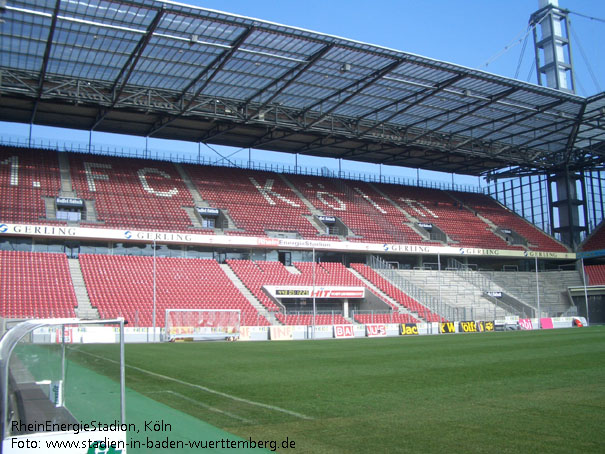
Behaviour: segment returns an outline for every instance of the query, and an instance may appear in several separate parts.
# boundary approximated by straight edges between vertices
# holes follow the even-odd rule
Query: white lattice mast
[[[568,18],[568,11],[559,7],[558,0],[538,0],[539,10],[531,16],[530,22],[534,27],[533,31],[538,84],[564,91],[575,92],[575,81],[571,48],[569,39],[570,25]]]
[[[538,0],[539,9],[530,17],[530,23],[533,27],[533,33],[538,84],[563,91],[575,93],[575,80],[570,39],[570,23],[568,17],[569,11],[559,7],[558,0]],[[581,233],[587,231],[586,204],[584,197],[585,191],[583,177],[578,171],[565,166],[548,176],[549,186],[549,201],[551,224],[551,233],[555,235],[559,234],[562,242],[575,249],[582,242]],[[580,217],[580,206],[584,206],[584,226]],[[574,145],[571,140],[566,150],[561,151],[568,154]]]

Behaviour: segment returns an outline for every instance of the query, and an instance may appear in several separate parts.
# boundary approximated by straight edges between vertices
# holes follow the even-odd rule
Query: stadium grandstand
[[[132,327],[163,327],[166,309],[239,309],[242,326],[397,324],[581,315],[603,323],[605,248],[602,171],[605,152],[605,93],[582,98],[569,87],[544,87],[395,50],[239,16],[171,2],[132,0],[45,2],[22,0],[2,2],[2,48],[0,59],[0,121],[177,140],[321,157],[485,177],[491,184],[479,189],[300,167],[195,159],[156,159],[88,148],[56,148],[29,143],[5,143],[0,146],[0,267],[0,317],[11,320],[56,317],[99,319],[124,317]],[[562,14],[562,10],[550,3],[539,14]],[[585,305],[586,285],[591,289]]]

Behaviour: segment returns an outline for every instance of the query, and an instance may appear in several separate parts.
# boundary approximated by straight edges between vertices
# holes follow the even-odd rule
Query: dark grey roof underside
[[[153,1],[52,0],[8,1],[0,26],[0,120],[13,121],[305,154],[475,175],[510,168],[552,172],[566,167],[577,169],[602,165],[605,154],[605,94],[586,98],[395,50],[234,15],[169,2]]]

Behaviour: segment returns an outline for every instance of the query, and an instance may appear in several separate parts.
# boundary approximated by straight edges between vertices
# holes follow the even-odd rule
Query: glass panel
[[[113,424],[121,422],[120,362],[119,328],[114,326],[94,325],[51,326],[40,328],[25,335],[15,346],[9,358],[8,412],[6,416],[7,435],[11,436],[31,433],[50,432],[81,431],[80,424]]]

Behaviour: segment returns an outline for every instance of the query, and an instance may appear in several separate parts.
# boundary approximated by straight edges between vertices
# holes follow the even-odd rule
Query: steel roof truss
[[[283,85],[277,90],[257,108],[260,111],[270,103],[293,83],[297,80],[297,78],[307,70],[311,66],[333,48],[333,45],[326,45],[321,48],[312,55],[310,56],[308,60],[293,67],[280,77],[275,79],[270,83],[261,89],[244,101],[245,105],[253,101],[252,100],[265,93],[275,86],[283,82]]]
[[[515,88],[510,88],[490,97],[487,101],[479,99],[466,106],[469,107],[475,104],[475,107],[468,111],[459,112],[455,118],[447,121],[436,128],[431,130],[428,130],[423,134],[415,138],[407,144],[410,145],[421,139],[426,135],[432,132],[440,131],[441,129],[454,123],[461,119],[470,115],[504,98],[518,90]],[[419,121],[408,126],[413,127],[425,121],[431,121],[446,114],[449,115],[459,110],[460,109],[452,109],[445,112],[440,113],[423,121]]]
[[[35,118],[42,93],[49,61],[51,48],[52,48],[54,32],[55,32],[61,1],[62,0],[56,0],[55,6],[53,12],[48,37],[46,43],[43,59],[40,71],[36,97],[30,119],[30,124],[34,123]]]
[[[580,126],[582,123],[582,119],[586,109],[587,104],[588,103],[584,102],[581,108],[577,118],[572,127],[572,129],[569,135],[567,143],[565,147],[565,164],[568,165],[572,154],[574,149],[574,145],[577,137]]]
[[[121,69],[111,88],[112,98],[112,103],[110,107],[106,109],[100,109],[94,123],[91,127],[93,131],[103,120],[118,102],[131,75],[138,62],[159,24],[164,13],[165,9],[161,7],[156,13],[145,34],[142,36],[137,45]],[[118,86],[123,76],[122,83]]]
[[[189,105],[195,100],[222,69],[229,60],[230,58],[239,48],[255,29],[251,27],[245,29],[232,44],[229,49],[227,49],[220,54],[197,75],[186,87],[182,92],[180,98],[185,98],[188,92],[194,85],[200,81],[209,73],[210,73],[200,87],[198,87],[195,93],[190,99],[183,109],[183,112],[187,110]]]
[[[320,121],[345,102],[357,95],[360,91],[376,82],[379,79],[395,69],[402,63],[402,60],[396,60],[379,69],[362,79],[353,81],[353,82],[308,106],[301,111],[299,115],[303,117],[313,109],[329,100],[361,85],[361,88],[357,88],[353,93],[345,97],[345,99],[337,102],[336,105],[325,112],[312,122],[308,127],[312,126],[316,123]]]
[[[439,83],[434,87],[425,89],[420,92],[409,95],[402,99],[398,100],[397,104],[405,102],[420,95],[420,98],[411,103],[406,105],[400,109],[397,110],[386,118],[375,123],[368,129],[364,130],[359,136],[367,136],[370,132],[387,123],[392,119],[424,101],[432,96],[464,78],[465,74],[458,74],[451,78]]]
[[[197,75],[187,86],[182,92],[177,103],[182,103],[183,106],[178,114],[172,117],[163,117],[152,126],[147,135],[150,136],[156,133],[183,115],[187,111],[208,85],[221,70],[228,61],[230,57],[234,54],[255,29],[251,27],[245,29],[238,37],[231,46],[220,54]],[[186,103],[185,98],[188,91],[208,73],[210,73],[206,79]]]
[[[478,137],[470,137],[456,146],[452,151],[460,148],[467,144],[467,143],[479,141],[488,136],[495,133],[508,128],[517,124],[521,121],[524,121],[547,110],[555,107],[565,102],[565,100],[559,99],[548,104],[537,108],[536,110],[517,119],[512,123],[507,123]],[[490,124],[496,123],[500,123],[505,120],[510,118],[514,118],[519,114],[515,112],[504,117],[490,121],[464,129],[467,130],[479,129]],[[452,135],[459,135],[460,130],[452,133]]]

